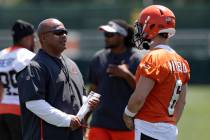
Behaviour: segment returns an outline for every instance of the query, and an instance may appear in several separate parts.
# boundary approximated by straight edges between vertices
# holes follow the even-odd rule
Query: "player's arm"
[[[187,89],[188,85],[186,84],[182,86],[182,88],[179,99],[176,105],[175,109],[176,111],[175,110],[175,115],[177,120],[177,124],[178,123],[181,117],[182,113],[183,112],[186,101],[186,97]]]
[[[131,96],[130,98],[127,106],[124,113],[123,118],[127,127],[131,129],[133,128],[133,121],[131,121],[131,118],[135,116],[137,112],[141,109],[144,103],[146,98],[149,94],[153,87],[155,83],[155,81],[151,79],[147,78],[143,76],[141,76],[136,86],[136,88],[134,92]]]

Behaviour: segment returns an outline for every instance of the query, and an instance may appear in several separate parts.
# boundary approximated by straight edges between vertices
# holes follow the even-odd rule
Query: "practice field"
[[[178,140],[210,140],[210,85],[206,86],[196,86],[192,85],[194,86],[189,86],[186,105],[183,115],[178,125],[179,129],[179,133]]]

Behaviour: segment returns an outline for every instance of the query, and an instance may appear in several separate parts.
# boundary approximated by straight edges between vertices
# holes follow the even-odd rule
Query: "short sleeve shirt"
[[[110,49],[104,49],[98,52],[97,52],[91,62],[89,72],[89,82],[95,84],[97,87],[96,92],[100,94],[101,94],[100,101],[99,105],[93,113],[92,119],[90,124],[94,127],[101,127],[110,129],[121,130],[128,130],[125,125],[122,119],[123,112],[126,105],[131,94],[132,94],[133,90],[130,86],[125,79],[117,77],[111,77],[106,71],[108,67],[109,64],[114,64],[116,65],[125,64],[127,65],[130,72],[134,74],[138,65],[140,61],[141,53],[140,55],[139,50],[133,49],[131,49],[124,53],[120,54],[116,54],[112,53]]]

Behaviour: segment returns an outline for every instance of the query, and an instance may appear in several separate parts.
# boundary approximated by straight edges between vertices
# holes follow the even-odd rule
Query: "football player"
[[[22,140],[21,135],[20,116],[19,99],[17,86],[16,75],[18,72],[25,68],[25,67],[34,56],[35,54],[32,52],[34,48],[34,26],[29,23],[22,20],[17,20],[14,24],[12,28],[12,34],[14,45],[11,46],[0,51],[0,96],[1,100],[0,105],[0,139],[3,140]]]
[[[136,80],[137,84],[134,92],[131,96],[127,105],[124,112],[123,118],[125,123],[128,128],[133,129],[135,126],[135,140],[175,140],[178,133],[176,125],[181,117],[185,102],[187,88],[187,84],[190,78],[190,69],[187,61],[175,52],[168,44],[171,37],[175,35],[175,16],[171,10],[164,6],[158,5],[152,5],[145,8],[141,11],[137,20],[135,24],[135,29],[134,40],[137,48],[142,49],[148,49],[149,51],[144,57],[138,67],[136,74]]]

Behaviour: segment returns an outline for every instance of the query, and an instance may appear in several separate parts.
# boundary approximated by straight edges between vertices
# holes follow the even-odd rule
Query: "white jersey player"
[[[24,69],[26,66],[34,56],[35,54],[32,52],[34,48],[34,26],[29,23],[21,20],[17,20],[14,24],[12,28],[13,45],[0,51],[0,140],[22,140],[21,128],[20,124],[20,112],[19,99],[17,85],[16,77],[17,73]]]
[[[12,104],[19,105],[18,89],[17,88],[16,73],[17,73],[23,69],[25,68],[25,67],[30,61],[34,56],[35,54],[27,49],[16,46],[12,46],[1,51],[0,54],[0,78],[2,83],[4,87],[4,92],[3,97],[1,103],[4,104]]]

